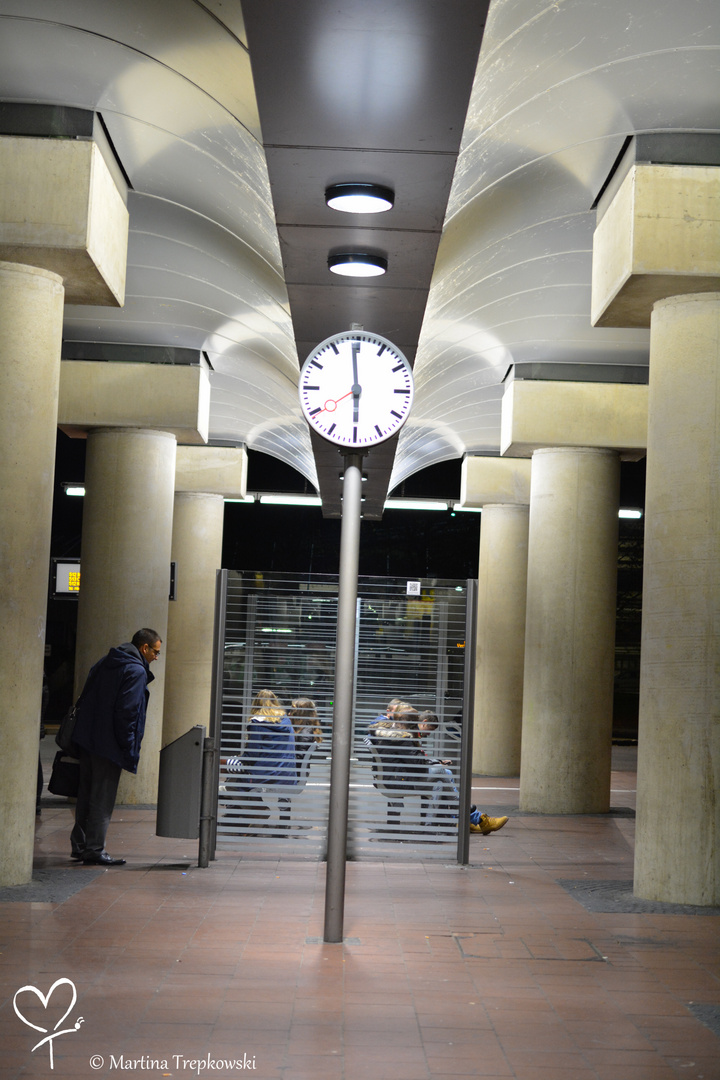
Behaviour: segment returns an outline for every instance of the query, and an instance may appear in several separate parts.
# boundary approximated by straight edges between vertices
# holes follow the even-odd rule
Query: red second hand
[[[348,397],[352,395],[352,390],[340,398],[336,400],[330,399],[326,400],[324,407],[319,411],[321,412],[326,411],[330,412],[335,411],[338,403]]]

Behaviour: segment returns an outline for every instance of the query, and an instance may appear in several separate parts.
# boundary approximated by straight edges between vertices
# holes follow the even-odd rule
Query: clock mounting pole
[[[343,939],[344,905],[350,766],[354,689],[359,552],[362,491],[362,455],[358,453],[344,454],[343,499],[341,532],[333,723],[333,745],[331,762],[325,907],[324,942],[341,943]]]
[[[362,473],[362,453],[396,435],[407,419],[413,402],[414,386],[411,366],[400,350],[387,339],[354,323],[350,330],[337,333],[316,345],[301,368],[298,390],[301,408],[310,427],[320,436],[339,447],[345,456],[340,559],[338,614],[330,792],[324,941],[335,943],[342,941],[348,814],[348,801],[355,660]]]

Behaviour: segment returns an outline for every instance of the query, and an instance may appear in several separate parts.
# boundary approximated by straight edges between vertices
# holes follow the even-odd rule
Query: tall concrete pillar
[[[472,773],[500,776],[515,776],[520,772],[528,546],[528,505],[487,503],[483,506],[479,554],[477,643]]]
[[[482,507],[478,581],[478,605],[472,772],[491,775],[516,775],[519,771],[522,716],[524,641],[527,571],[528,515],[531,465],[529,460],[469,455],[463,461],[461,479],[461,502],[464,507]]]
[[[209,720],[213,670],[212,660],[215,612],[216,574],[221,565],[225,498],[241,498],[245,496],[247,479],[247,451],[243,448],[233,447],[180,445],[177,450],[172,555],[177,567],[177,599],[170,604],[166,656],[165,710],[162,741],[164,746],[184,734],[196,724],[208,725]]]
[[[657,140],[644,161],[640,138],[633,141],[600,203],[593,247],[592,321],[595,325],[650,327],[650,371],[638,764],[635,893],[648,899],[704,905],[720,904],[720,801],[717,796],[720,767],[720,672],[718,656],[720,617],[718,407],[720,384],[720,224],[717,211],[720,170],[691,139],[685,150],[695,158],[682,165],[659,165]]]
[[[614,451],[590,448],[537,449],[532,458],[520,796],[521,810],[559,814],[600,813],[609,810],[617,560],[617,525],[619,490],[619,456]]]
[[[0,261],[0,583],[0,838],[0,885],[14,885],[30,881],[32,869],[39,728],[43,670],[58,393],[64,293],[61,277],[44,269]]]
[[[210,709],[215,602],[216,571],[221,567],[224,512],[224,499],[222,495],[196,492],[176,492],[172,540],[172,560],[176,562],[177,578],[177,598],[169,607],[166,661],[165,701],[162,744],[167,745],[198,724],[208,726]]]
[[[718,418],[720,395],[720,292],[672,297],[655,303],[651,323],[649,420],[645,532],[635,876],[635,893],[644,898],[698,905],[720,905],[720,428]]]
[[[176,446],[176,437],[168,432],[127,428],[94,429],[88,435],[81,557],[81,586],[79,600],[75,676],[75,692],[79,694],[91,665],[112,647],[129,640],[135,631],[145,625],[156,630],[166,643],[167,631]],[[139,804],[156,802],[162,724],[165,663],[164,652],[153,666],[147,722],[137,777],[123,772],[118,801]]]
[[[0,300],[0,573],[2,604],[0,611],[0,735],[0,885],[28,882],[32,873],[34,801],[37,773],[37,741],[42,682],[53,482],[63,313],[63,304],[123,305],[129,215],[122,194],[94,140],[59,137],[55,128],[51,137],[0,136],[0,260]]]

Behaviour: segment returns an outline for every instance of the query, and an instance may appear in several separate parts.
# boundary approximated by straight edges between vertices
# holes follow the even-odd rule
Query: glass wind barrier
[[[226,607],[221,719],[217,841],[276,857],[284,852],[300,858],[325,859],[331,757],[338,583],[334,575],[303,576],[226,571]],[[359,579],[348,837],[348,858],[453,858],[457,845],[457,815],[465,693],[466,582],[363,577]],[[404,704],[388,717],[390,700]]]

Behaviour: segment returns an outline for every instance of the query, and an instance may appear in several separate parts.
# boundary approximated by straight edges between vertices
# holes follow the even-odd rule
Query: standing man
[[[154,677],[149,666],[159,655],[162,641],[155,630],[144,628],[134,634],[132,641],[111,649],[91,670],[77,704],[77,716],[73,737],[80,761],[80,782],[76,808],[76,820],[71,835],[71,857],[88,865],[123,865],[126,859],[111,857],[105,850],[105,838],[114,806],[121,771],[137,772],[141,744],[144,732],[149,694],[147,687]]]

